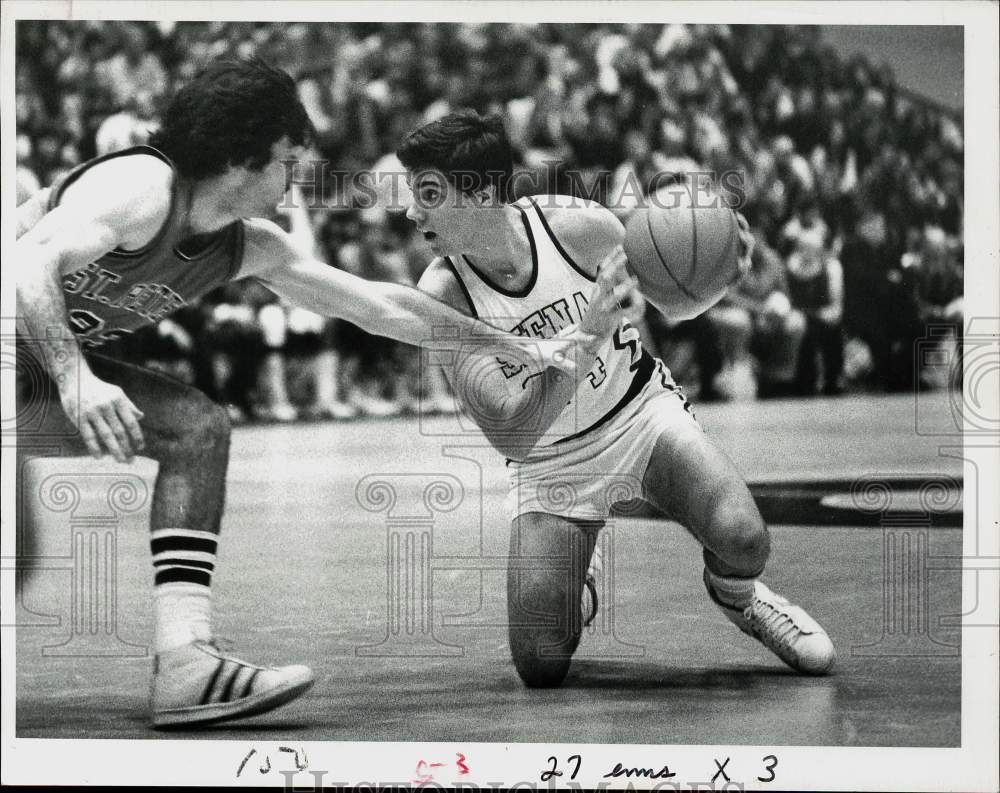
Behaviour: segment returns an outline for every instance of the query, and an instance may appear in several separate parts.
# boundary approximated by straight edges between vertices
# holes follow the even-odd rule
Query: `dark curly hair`
[[[160,150],[172,160],[181,174],[195,180],[216,176],[226,171],[230,165],[259,170],[270,161],[272,145],[287,136],[293,145],[304,145],[312,139],[313,129],[305,109],[298,98],[295,82],[289,75],[256,59],[244,60],[220,60],[212,63],[177,92],[164,111],[162,127],[150,137],[150,145]]]
[[[467,109],[453,112],[415,130],[406,137],[397,151],[397,156],[404,167],[411,171],[426,168],[438,170],[462,191],[470,193],[490,185],[494,186],[496,197],[501,201],[508,201],[513,171],[513,158],[511,146],[500,115],[481,116],[474,110]]]

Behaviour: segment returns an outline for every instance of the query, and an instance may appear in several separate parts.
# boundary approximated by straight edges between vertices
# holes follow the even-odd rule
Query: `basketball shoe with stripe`
[[[211,724],[216,722],[247,717],[267,712],[298,697],[313,685],[315,678],[310,668],[300,665],[262,668],[222,653],[213,643],[197,641],[155,656],[151,698],[152,726],[161,728]]]
[[[836,656],[833,645],[824,629],[800,607],[791,603],[759,581],[754,582],[754,597],[749,606],[741,610],[723,602],[713,588],[706,572],[704,582],[710,596],[726,617],[745,633],[757,639],[797,672],[815,675],[824,675],[832,669]]]

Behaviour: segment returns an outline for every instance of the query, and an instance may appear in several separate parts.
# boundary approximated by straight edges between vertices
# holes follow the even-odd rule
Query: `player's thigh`
[[[146,437],[147,453],[154,457],[158,446],[172,447],[185,438],[199,438],[205,441],[228,439],[229,425],[225,411],[202,392],[173,378],[146,368],[100,355],[88,356],[88,361],[94,374],[101,379],[120,387],[128,398],[143,414],[140,424]]]
[[[535,512],[520,515],[512,521],[508,573],[509,610],[513,613],[517,611],[561,617],[567,613],[578,615],[580,599],[588,566],[602,522],[576,520],[545,513]]]
[[[755,533],[764,529],[755,503],[742,475],[731,460],[695,423],[679,423],[662,431],[657,439],[643,479],[644,497],[711,545],[712,534],[730,535],[735,531]]]

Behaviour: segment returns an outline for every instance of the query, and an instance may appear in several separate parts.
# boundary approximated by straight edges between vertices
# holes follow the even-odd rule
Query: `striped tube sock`
[[[151,535],[152,559],[155,573],[154,592],[155,646],[157,654],[198,640],[207,641],[212,639],[211,620],[211,580],[215,564],[218,535],[205,531],[177,528],[155,529]]]

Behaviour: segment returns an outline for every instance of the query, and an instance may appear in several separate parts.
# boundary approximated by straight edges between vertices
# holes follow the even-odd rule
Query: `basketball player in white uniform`
[[[826,633],[805,611],[769,590],[759,579],[770,552],[769,535],[746,484],[728,457],[705,435],[665,366],[646,352],[635,329],[625,320],[599,351],[593,368],[578,384],[574,399],[543,412],[554,417],[550,425],[506,422],[483,404],[485,395],[513,388],[518,368],[499,359],[470,361],[450,374],[464,407],[507,460],[511,483],[506,505],[512,522],[508,584],[509,638],[515,666],[528,687],[556,686],[564,679],[581,634],[580,600],[596,537],[613,503],[640,495],[686,526],[704,546],[704,582],[713,601],[742,630],[760,640],[796,671],[822,675],[831,669],[836,653]],[[600,263],[621,244],[625,231],[610,211],[592,202],[551,195],[504,202],[512,167],[510,147],[500,119],[461,110],[420,128],[406,138],[397,154],[409,173],[413,199],[407,213],[436,254],[418,287],[458,309],[502,329],[544,339],[578,322]],[[569,560],[568,568],[541,570],[540,560]]]

